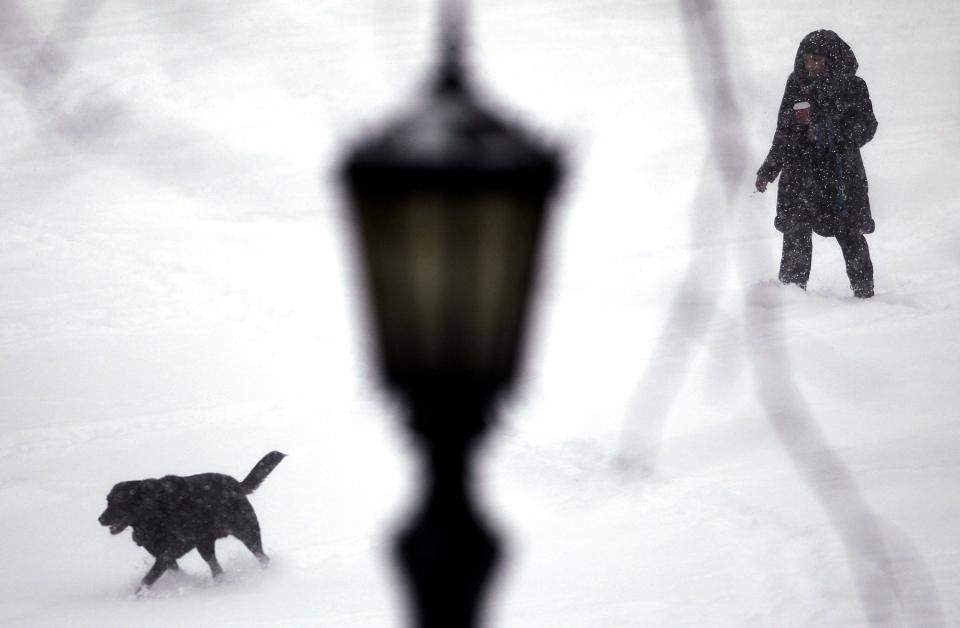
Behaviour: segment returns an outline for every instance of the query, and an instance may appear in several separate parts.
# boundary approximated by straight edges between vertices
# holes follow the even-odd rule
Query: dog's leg
[[[262,566],[266,566],[269,562],[269,558],[263,551],[261,538],[258,523],[254,520],[251,525],[244,526],[244,528],[233,533],[233,535],[241,541],[254,555],[258,559]]]
[[[196,546],[202,558],[206,561],[210,568],[214,578],[218,578],[224,571],[217,560],[215,553],[215,539],[209,539],[201,542]]]
[[[136,593],[139,594],[143,593],[159,579],[171,565],[171,560],[161,556],[157,558],[154,564],[143,578],[139,587]],[[172,561],[175,565],[176,561]]]
[[[238,517],[230,533],[244,544],[254,555],[258,559],[262,566],[266,566],[269,562],[269,557],[263,552],[259,523],[256,514],[248,500],[244,499],[237,505]]]

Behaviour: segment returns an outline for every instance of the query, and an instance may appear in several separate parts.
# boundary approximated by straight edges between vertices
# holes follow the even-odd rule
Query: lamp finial
[[[466,9],[464,5],[464,0],[442,0],[441,4],[440,27],[439,39],[440,43],[440,65],[435,86],[438,91],[463,91],[466,87],[466,72],[464,60],[464,54],[466,30]]]

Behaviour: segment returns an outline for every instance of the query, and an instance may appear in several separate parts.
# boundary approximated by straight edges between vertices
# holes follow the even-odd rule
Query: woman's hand
[[[766,191],[767,186],[769,182],[766,178],[761,175],[758,175],[755,183],[755,187],[758,192],[763,193]]]

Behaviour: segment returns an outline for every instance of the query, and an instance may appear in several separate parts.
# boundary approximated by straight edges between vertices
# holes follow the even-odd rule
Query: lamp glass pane
[[[507,193],[487,192],[469,195],[422,191],[397,198],[360,200],[361,227],[373,297],[373,317],[379,333],[381,350],[388,378],[396,380],[413,379],[439,374],[477,379],[498,380],[510,377],[523,328],[542,207],[539,203],[523,203]]]

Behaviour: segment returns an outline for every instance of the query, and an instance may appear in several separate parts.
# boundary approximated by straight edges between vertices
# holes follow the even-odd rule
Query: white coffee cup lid
[[[801,102],[797,102],[793,107],[794,110],[800,110],[810,108],[810,103],[805,101]]]

